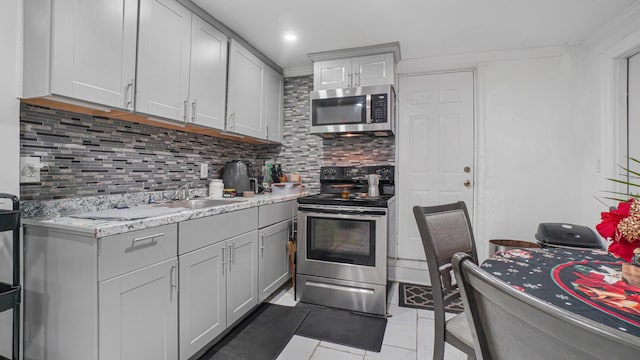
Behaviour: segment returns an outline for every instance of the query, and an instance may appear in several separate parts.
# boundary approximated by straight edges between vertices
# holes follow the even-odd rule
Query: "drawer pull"
[[[157,233],[155,234],[154,234],[133,239],[131,247],[135,247],[138,243],[147,240],[152,240],[152,241],[144,245],[151,245],[156,243],[155,239],[156,237],[160,237],[165,235],[165,233]]]

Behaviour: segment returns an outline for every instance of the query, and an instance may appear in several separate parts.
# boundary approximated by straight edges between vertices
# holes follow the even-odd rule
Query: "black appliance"
[[[599,236],[591,229],[585,226],[563,223],[541,223],[538,227],[535,237],[542,247],[558,247],[592,249],[606,249]]]

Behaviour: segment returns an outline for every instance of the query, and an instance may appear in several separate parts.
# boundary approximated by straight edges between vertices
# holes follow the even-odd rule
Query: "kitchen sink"
[[[156,206],[175,208],[179,207],[191,209],[200,209],[219,206],[227,205],[232,203],[243,202],[247,200],[235,199],[191,199],[189,200],[179,200],[168,203],[157,204]]]

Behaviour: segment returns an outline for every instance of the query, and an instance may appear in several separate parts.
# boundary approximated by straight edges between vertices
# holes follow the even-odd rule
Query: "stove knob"
[[[385,169],[384,171],[384,175],[388,177],[391,177],[392,175],[392,173],[390,169]]]
[[[331,169],[331,175],[334,176],[335,176],[337,172],[336,169]]]
[[[377,169],[376,172],[377,175],[382,176],[383,174],[383,170],[381,169]]]
[[[330,172],[329,169],[324,169],[323,174],[326,176],[328,176]]]

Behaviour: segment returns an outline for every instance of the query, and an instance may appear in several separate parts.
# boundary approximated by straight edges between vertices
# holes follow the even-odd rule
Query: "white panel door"
[[[180,360],[188,359],[226,329],[226,258],[227,258],[225,241],[183,255],[179,257],[180,277],[180,301],[179,310],[180,332]]]
[[[263,62],[235,41],[232,41],[230,49],[229,70],[228,99],[228,109],[227,130],[241,134],[261,138],[263,137],[263,106],[264,96],[265,66]]]
[[[265,108],[264,112],[266,129],[265,130],[266,139],[268,140],[282,142],[283,98],[283,76],[276,71],[268,67],[267,70],[265,92]]]
[[[227,46],[227,37],[198,16],[192,15],[192,21],[189,93],[190,105],[190,121],[196,124],[214,128],[224,130],[224,119],[226,99]]]
[[[260,230],[259,263],[259,301],[263,301],[282,285],[289,277],[289,266],[287,245],[291,229],[291,221],[285,221]]]
[[[227,320],[228,326],[232,324],[258,304],[258,261],[257,257],[258,239],[258,231],[255,230],[248,233],[227,240],[228,248],[230,253],[227,280],[228,287],[227,296]]]
[[[175,258],[99,283],[99,358],[113,360],[175,360],[178,356],[178,316],[177,263]]]
[[[345,58],[347,59],[342,59],[322,61],[314,62],[314,90],[333,89],[348,87],[352,86],[352,75],[351,58]]]
[[[427,206],[455,202],[460,200],[465,202],[471,217],[473,212],[473,193],[474,125],[473,114],[474,110],[473,89],[474,78],[472,72],[451,73],[401,77],[399,96],[398,166],[398,179],[396,187],[398,191],[398,257],[403,259],[426,260],[412,210],[415,205]]]
[[[191,12],[175,0],[140,0],[140,7],[137,86],[136,99],[136,110],[140,112],[185,122],[189,105],[188,98],[191,27]]]
[[[138,5],[136,0],[63,0],[53,2],[53,23],[51,89],[52,93],[119,108],[133,110],[133,97],[136,60],[136,44]]]
[[[394,69],[393,56],[392,52],[387,54],[380,54],[353,58],[352,63],[354,76],[353,86],[369,86],[387,84],[394,84]]]

